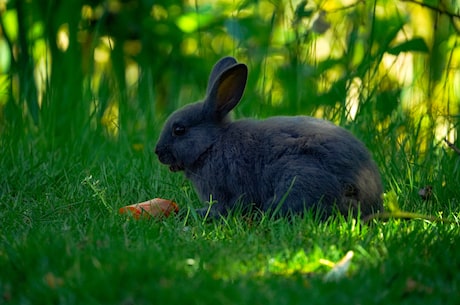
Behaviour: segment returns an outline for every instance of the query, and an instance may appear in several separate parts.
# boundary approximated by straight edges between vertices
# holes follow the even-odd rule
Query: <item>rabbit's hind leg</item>
[[[335,203],[340,199],[340,184],[335,176],[326,172],[320,171],[315,167],[310,171],[303,168],[303,172],[299,175],[295,175],[291,173],[285,175],[278,180],[274,191],[274,195],[266,200],[263,206],[263,210],[281,214],[282,216],[290,214],[302,214],[306,211],[312,209],[319,212],[326,217],[330,216],[333,212]]]

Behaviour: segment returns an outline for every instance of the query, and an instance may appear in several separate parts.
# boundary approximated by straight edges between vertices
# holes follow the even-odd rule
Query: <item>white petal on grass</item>
[[[345,277],[351,263],[351,261],[354,255],[354,251],[348,251],[344,257],[337,263],[335,265],[324,277],[325,282],[326,281],[336,281],[344,277]]]

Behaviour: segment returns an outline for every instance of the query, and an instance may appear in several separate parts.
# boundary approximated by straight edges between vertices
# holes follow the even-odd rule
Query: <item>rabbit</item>
[[[159,161],[167,165],[172,172],[184,171],[186,178],[192,182],[201,200],[206,203],[211,197],[214,204],[196,211],[200,215],[224,216],[238,207],[245,213],[254,209],[268,213],[276,213],[282,216],[302,214],[310,210],[320,213],[322,219],[338,213],[358,215],[358,208],[362,217],[383,210],[382,199],[383,188],[378,168],[364,145],[348,131],[326,120],[305,116],[276,116],[262,120],[244,119],[232,121],[229,113],[241,100],[247,81],[248,69],[246,65],[238,62],[232,57],[224,57],[215,64],[209,77],[206,95],[202,101],[187,105],[171,114],[165,123],[155,148]]]

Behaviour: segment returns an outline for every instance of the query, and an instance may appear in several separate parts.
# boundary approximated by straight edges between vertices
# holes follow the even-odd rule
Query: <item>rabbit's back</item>
[[[364,144],[348,131],[328,121],[311,117],[303,116],[297,116],[295,117],[274,117],[260,121],[257,127],[258,131],[263,134],[260,138],[265,140],[263,145],[272,152],[268,156],[272,157],[274,162],[280,156],[290,155],[297,156],[307,156],[318,161],[323,166],[330,169],[335,172],[339,173],[346,169],[353,170],[357,164],[371,162],[371,157]],[[244,119],[239,128],[245,128],[246,123]]]

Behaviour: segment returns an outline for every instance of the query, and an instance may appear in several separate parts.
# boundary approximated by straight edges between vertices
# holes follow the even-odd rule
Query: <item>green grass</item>
[[[453,222],[431,222],[418,219],[408,220],[373,221],[366,224],[352,219],[336,218],[323,223],[316,221],[310,214],[302,218],[271,220],[263,217],[258,220],[232,216],[219,221],[204,222],[194,217],[192,209],[200,205],[192,189],[182,176],[168,173],[155,159],[151,151],[139,152],[103,144],[89,154],[80,154],[64,149],[43,154],[34,149],[14,149],[2,144],[0,211],[1,228],[0,239],[0,303],[11,304],[291,304],[299,303],[318,304],[456,304],[460,282],[460,228],[457,221],[458,209],[445,206],[443,217]],[[117,214],[118,207],[157,197],[175,198],[181,208],[179,215],[165,219],[137,221]],[[323,260],[337,262],[350,250],[355,252],[350,267],[343,277],[335,281],[326,281],[325,276],[331,269]],[[400,194],[411,193],[404,185]],[[423,213],[428,209],[421,207],[418,211]]]
[[[439,10],[399,0],[359,1],[352,5],[332,7],[324,1],[217,1],[213,4],[176,0],[151,3],[147,1],[93,1],[62,1],[45,5],[38,1],[8,1],[0,10],[2,56],[0,71],[0,304],[420,304],[457,304],[460,281],[460,187],[460,157],[440,140],[446,135],[459,147],[458,89],[454,71],[458,71],[458,38],[453,4]],[[235,215],[217,221],[204,221],[195,216],[194,209],[202,206],[189,182],[180,174],[169,173],[158,161],[152,150],[164,119],[173,109],[202,97],[213,61],[230,54],[249,64],[250,72],[244,99],[234,115],[262,118],[274,114],[312,114],[327,118],[349,129],[369,147],[379,165],[385,185],[387,211],[399,210],[437,217],[440,221],[421,219],[375,219],[368,223],[339,217],[320,223],[312,215],[291,219],[270,219],[259,215],[257,220]],[[180,205],[180,214],[166,219],[139,221],[117,214],[120,207],[156,197],[172,199]],[[328,280],[332,265],[342,259],[351,250],[354,254],[348,270],[335,280]],[[355,83],[359,108],[353,120],[348,117],[347,99]],[[408,83],[395,60],[405,59],[414,75]],[[431,185],[433,195],[425,201],[418,194],[420,189]],[[59,36],[68,39],[68,49],[57,44]],[[197,29],[185,28],[184,20],[197,25]],[[319,32],[320,23],[331,28]],[[330,52],[321,45],[327,40]]]

